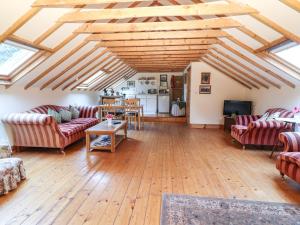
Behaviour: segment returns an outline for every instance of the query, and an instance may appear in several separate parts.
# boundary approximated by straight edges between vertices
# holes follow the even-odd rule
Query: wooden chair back
[[[117,102],[116,101],[115,99],[103,99],[102,103],[103,101],[103,105],[113,105]]]
[[[128,99],[124,100],[124,105],[127,106],[139,106],[140,104],[140,99],[136,98],[132,98],[134,99]]]

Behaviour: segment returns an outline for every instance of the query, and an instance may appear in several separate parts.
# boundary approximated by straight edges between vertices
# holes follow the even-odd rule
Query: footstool
[[[0,195],[2,195],[6,194],[10,191],[17,188],[17,184],[22,180],[26,179],[26,175],[22,159],[18,158],[3,158],[5,159],[0,159]]]
[[[17,185],[21,180],[26,179],[26,175],[22,159],[13,157],[11,157],[11,150],[9,145],[3,146],[0,145],[0,195],[3,195],[16,188],[17,188]]]

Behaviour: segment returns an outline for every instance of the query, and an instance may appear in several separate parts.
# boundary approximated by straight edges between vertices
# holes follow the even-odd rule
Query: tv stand
[[[234,117],[228,116],[224,116],[224,131],[227,132],[231,132],[231,126],[236,124],[236,118]]]

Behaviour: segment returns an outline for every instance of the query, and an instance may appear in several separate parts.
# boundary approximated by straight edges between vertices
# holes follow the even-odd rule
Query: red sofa
[[[53,117],[47,114],[49,108],[58,112],[64,106],[44,105],[32,109],[24,113],[14,113],[4,116],[1,120],[10,136],[13,146],[22,147],[31,147],[54,148],[59,148],[63,152],[65,147],[82,138],[85,137],[85,130],[90,127],[95,125],[100,122],[96,117],[97,107],[89,106],[81,106],[76,108],[80,111],[79,118],[71,120],[70,122],[58,124]]]
[[[282,176],[286,175],[297,182],[300,183],[300,132],[284,132],[279,135],[279,139],[284,145],[284,152],[280,153],[278,157],[277,158],[276,167],[280,172]]]
[[[281,132],[291,131],[291,126],[283,122],[273,121],[257,121],[262,115],[242,115],[236,117],[236,124],[232,126],[231,132],[231,136],[237,141],[243,145],[243,149],[247,145],[261,145],[272,146],[278,143],[278,137]],[[293,112],[285,109],[279,108],[273,108],[266,111],[270,115],[276,112],[280,112],[280,117],[285,118],[289,118],[293,117]]]

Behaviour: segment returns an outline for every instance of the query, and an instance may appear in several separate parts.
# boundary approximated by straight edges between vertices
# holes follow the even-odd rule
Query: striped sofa
[[[254,115],[242,115],[236,117],[236,124],[232,125],[231,134],[232,138],[233,138],[243,145],[244,150],[246,145],[262,145],[271,146],[275,145],[278,141],[278,137],[281,132],[291,131],[291,126],[283,122],[273,121],[256,121],[262,116]],[[285,118],[289,118],[293,117],[293,112],[285,109],[279,108],[273,108],[266,111],[270,115],[276,112],[280,112],[280,117]]]
[[[279,139],[284,145],[284,151],[277,156],[276,167],[282,176],[286,175],[297,182],[300,183],[300,132],[284,132],[279,135]]]
[[[59,148],[63,152],[65,147],[78,140],[85,137],[85,129],[95,125],[100,121],[96,118],[97,107],[89,106],[81,106],[76,108],[80,111],[79,118],[71,120],[70,122],[58,124],[53,117],[47,114],[49,108],[58,112],[64,106],[44,105],[32,109],[24,113],[12,113],[4,116],[1,120],[10,136],[13,146],[20,147],[30,147],[53,148]]]

